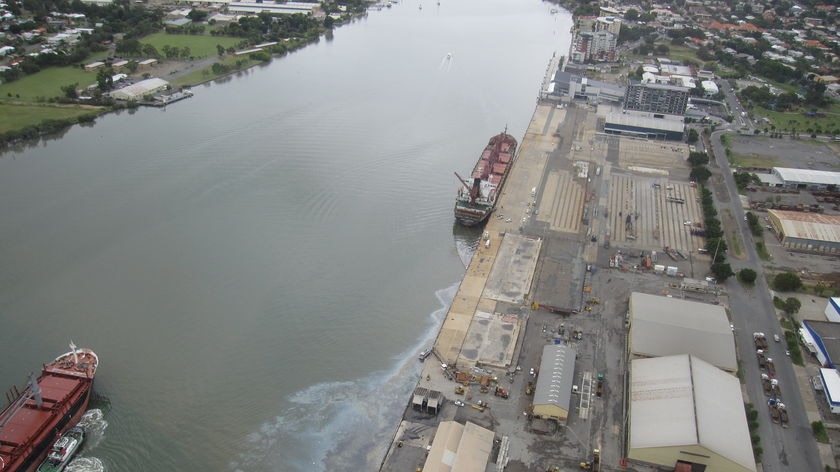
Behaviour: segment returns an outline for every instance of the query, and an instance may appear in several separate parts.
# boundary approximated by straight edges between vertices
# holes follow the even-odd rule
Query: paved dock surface
[[[684,146],[602,135],[598,130],[611,107],[542,102],[537,105],[493,215],[489,219],[436,340],[433,355],[426,360],[418,387],[441,392],[445,399],[437,415],[407,408],[381,469],[387,471],[413,470],[422,467],[438,423],[445,420],[470,421],[493,431],[499,441],[490,456],[496,461],[499,444],[504,444],[503,464],[489,464],[487,470],[526,471],[541,469],[577,470],[581,461],[590,460],[593,448],[601,449],[603,470],[617,470],[624,454],[625,409],[627,297],[632,290],[663,295],[678,291],[675,279],[647,272],[609,269],[608,259],[620,251],[632,268],[641,253],[659,250],[665,245],[681,250],[687,257],[665,262],[690,276],[695,262],[709,257],[695,253],[703,240],[691,235],[689,222],[702,218],[696,189],[688,183],[687,150]],[[537,376],[529,371],[539,366],[543,345],[559,342],[573,346],[577,352],[574,380],[581,394],[573,395],[567,423],[551,424],[530,419],[528,412],[533,398],[525,393],[528,382],[536,384]],[[483,391],[475,384],[468,384],[462,393],[456,393],[455,371],[493,378],[511,394],[505,399]],[[468,406],[479,399],[490,406],[483,412]],[[605,384],[601,397],[595,394],[595,385],[600,374]],[[565,316],[544,309],[544,305],[565,310]],[[604,248],[604,235],[611,235],[610,248]],[[636,464],[626,470],[651,470]],[[467,405],[456,406],[455,399]]]

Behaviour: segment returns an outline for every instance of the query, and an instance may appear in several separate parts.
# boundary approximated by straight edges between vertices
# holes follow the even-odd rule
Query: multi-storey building
[[[689,96],[689,89],[685,87],[672,85],[632,82],[626,88],[624,109],[651,113],[655,115],[684,115],[687,107]]]

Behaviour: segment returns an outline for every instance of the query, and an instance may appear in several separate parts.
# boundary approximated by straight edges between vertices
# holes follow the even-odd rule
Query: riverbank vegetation
[[[155,76],[165,79],[176,88],[195,85],[238,72],[317,41],[333,28],[365,13],[369,2],[362,0],[344,0],[341,6],[330,2],[322,4],[317,15],[296,14],[275,16],[263,13],[229,22],[219,22],[208,18],[210,12],[194,9],[187,16],[192,22],[183,26],[164,25],[165,9],[119,0],[104,6],[76,2],[70,3],[53,0],[32,0],[17,15],[27,17],[25,31],[47,25],[47,19],[65,13],[82,13],[92,32],[82,34],[74,44],[61,44],[52,51],[35,54],[20,54],[15,66],[0,74],[0,110],[14,112],[15,118],[0,122],[0,146],[39,136],[76,123],[92,121],[96,115],[127,106],[109,99],[107,92],[116,87],[116,74],[125,73],[137,80]],[[45,39],[39,37],[17,47],[19,51],[40,51],[39,43]],[[100,60],[106,65],[95,72],[85,71],[84,65]],[[140,69],[139,62],[146,59],[157,59],[158,65],[154,68]],[[260,50],[241,56],[236,52],[268,43]],[[120,60],[129,61],[120,70],[113,66]],[[92,105],[72,108],[71,104]]]

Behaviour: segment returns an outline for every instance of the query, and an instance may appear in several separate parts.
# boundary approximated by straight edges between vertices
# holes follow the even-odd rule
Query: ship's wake
[[[426,332],[412,348],[400,354],[390,371],[376,373],[354,381],[317,384],[294,394],[289,399],[293,406],[249,436],[247,451],[230,465],[234,471],[256,470],[321,471],[332,470],[377,470],[393,437],[400,417],[417,382],[421,366],[417,359],[418,353],[431,345],[458,287],[454,284],[435,293],[442,307],[431,314]]]
[[[104,433],[108,424],[101,409],[90,409],[84,413],[78,424],[85,432],[85,440],[81,454],[86,455],[101,442],[104,437]],[[66,467],[65,471],[70,472],[105,472],[105,467],[101,460],[95,457],[77,456]]]

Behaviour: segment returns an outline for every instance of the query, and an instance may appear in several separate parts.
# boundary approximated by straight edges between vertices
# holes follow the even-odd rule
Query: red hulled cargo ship
[[[462,184],[457,194],[454,212],[456,220],[464,226],[474,226],[484,222],[495,207],[497,197],[500,192],[510,168],[516,151],[517,141],[510,135],[504,132],[492,137],[485,148],[475,166],[470,178],[464,179],[455,173]]]
[[[98,363],[98,356],[90,349],[78,348],[71,343],[71,350],[43,367],[41,375],[36,379],[33,373],[26,387],[21,393],[15,387],[6,394],[9,404],[0,414],[0,472],[30,472],[36,469],[49,451],[52,444],[67,430],[77,424],[86,410],[91,396],[93,382]]]

